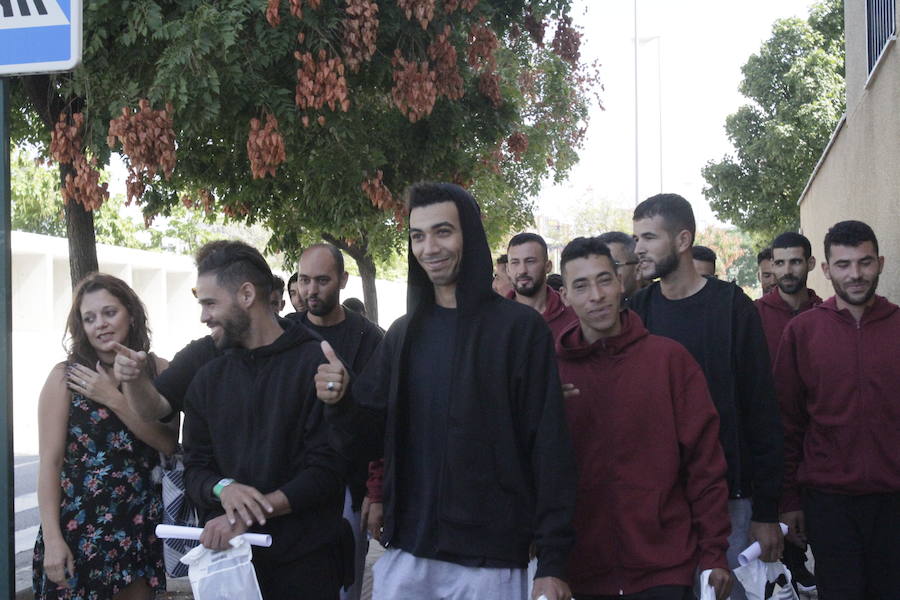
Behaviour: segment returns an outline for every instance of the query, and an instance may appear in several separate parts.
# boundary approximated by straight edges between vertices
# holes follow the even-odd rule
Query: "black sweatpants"
[[[253,561],[263,600],[335,600],[339,599],[341,564],[340,551],[330,544],[325,547],[305,555],[292,562]]]
[[[622,595],[587,595],[574,594],[574,600],[693,600],[694,597],[692,588],[687,586],[657,586],[634,594]]]
[[[900,600],[900,493],[861,495],[855,496],[806,490],[803,504],[808,538],[816,561],[815,572],[819,600]]]

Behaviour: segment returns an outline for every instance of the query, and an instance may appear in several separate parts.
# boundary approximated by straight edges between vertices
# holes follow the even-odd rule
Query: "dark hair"
[[[682,230],[689,230],[692,244],[696,233],[696,225],[693,211],[689,202],[683,197],[677,194],[667,193],[654,195],[640,203],[634,210],[633,217],[634,221],[661,216],[665,222],[665,227],[673,236]]]
[[[832,226],[828,231],[824,239],[824,248],[826,261],[830,259],[830,250],[833,245],[856,247],[865,242],[872,242],[877,256],[879,251],[877,239],[874,232],[870,226],[860,221],[850,220],[846,220],[838,223]]]
[[[768,260],[773,260],[773,252],[771,247],[767,247],[760,251],[757,255],[757,265],[759,266],[763,261]]]
[[[195,258],[199,275],[215,273],[217,284],[235,292],[239,286],[246,282],[252,283],[267,303],[272,290],[273,276],[270,268],[258,250],[243,242],[238,241],[218,240],[206,244],[197,251]]]
[[[351,310],[364,316],[368,315],[367,314],[365,304],[357,298],[353,297],[348,297],[350,298],[345,299],[342,304],[344,308]]]
[[[506,254],[502,254],[497,258],[496,263],[497,265],[504,264],[502,265],[508,264],[508,255]]]
[[[277,292],[283,296],[285,286],[284,280],[280,276],[273,274],[272,279],[272,291]]]
[[[294,272],[290,277],[287,282],[287,286],[290,287],[290,285],[294,284],[298,282],[299,274],[298,272]]]
[[[799,233],[790,231],[782,233],[776,237],[772,244],[772,249],[783,249],[795,247],[802,247],[804,252],[804,258],[809,259],[812,255],[811,243],[805,236]]]
[[[303,254],[312,249],[320,248],[328,250],[334,261],[338,277],[341,277],[345,270],[345,265],[342,253],[337,247],[332,244],[326,243],[316,243],[304,249]]]
[[[66,333],[68,340],[66,347],[69,362],[77,362],[93,369],[96,364],[98,357],[85,332],[80,310],[84,296],[89,293],[105,290],[117,299],[129,314],[131,325],[127,336],[123,344],[132,350],[150,352],[150,333],[144,305],[137,295],[124,281],[111,275],[95,272],[87,275],[76,286],[66,325]],[[155,372],[155,365],[151,366],[151,361],[147,361],[148,374]]]
[[[604,256],[608,257],[613,266],[614,270],[617,270],[615,262],[607,245],[602,242],[598,237],[578,237],[569,242],[562,251],[560,261],[560,270],[565,274],[565,266],[569,261],[581,258],[585,258],[592,255]]]
[[[548,247],[543,237],[536,233],[526,232],[517,234],[511,238],[508,244],[508,249],[517,246],[532,242],[540,245],[543,250],[545,259],[548,257]]]
[[[709,262],[715,264],[717,257],[716,253],[710,248],[700,245],[692,246],[692,255],[693,259],[705,262]]]
[[[547,285],[558,292],[563,285],[563,280],[561,274],[556,273],[552,273],[547,276],[546,281]]]
[[[597,237],[598,240],[607,245],[614,243],[622,244],[629,254],[634,254],[636,243],[634,236],[618,231],[611,231],[603,233]]]
[[[466,196],[471,198],[471,195],[463,188],[455,184],[428,182],[421,182],[413,185],[408,188],[405,195],[405,205],[408,214],[414,209],[445,202],[452,202],[456,204],[455,197]],[[473,198],[473,204],[477,205]]]

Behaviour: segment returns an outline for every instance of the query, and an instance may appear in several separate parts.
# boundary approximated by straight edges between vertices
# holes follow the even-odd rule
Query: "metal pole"
[[[660,193],[664,193],[663,172],[663,116],[662,93],[661,57],[661,42],[662,36],[657,36],[657,57],[658,93],[659,147]]]
[[[634,0],[634,102],[634,124],[635,154],[634,158],[635,172],[635,182],[634,186],[635,200],[635,205],[640,203],[639,191],[639,129],[638,76],[638,52],[639,48],[638,31],[638,0]]]
[[[14,497],[13,460],[13,399],[12,395],[11,310],[12,301],[11,288],[11,230],[10,135],[8,123],[9,104],[8,79],[0,76],[0,479],[0,521],[3,525],[3,531],[0,537],[0,595],[11,599],[15,597],[15,577],[14,516],[13,501]]]

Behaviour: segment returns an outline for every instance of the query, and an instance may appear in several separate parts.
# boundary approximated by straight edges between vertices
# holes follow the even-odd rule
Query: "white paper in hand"
[[[748,600],[800,600],[791,584],[792,578],[790,571],[780,562],[766,563],[758,559],[734,570],[735,575],[744,588]]]
[[[700,573],[700,600],[716,600],[716,592],[714,587],[708,582],[711,574],[711,569],[706,569]]]
[[[194,600],[262,600],[261,594],[255,572],[251,561],[252,553],[250,544],[239,536],[229,541],[233,548],[223,551],[210,550],[201,545],[194,548],[180,560],[189,566],[189,574]]]

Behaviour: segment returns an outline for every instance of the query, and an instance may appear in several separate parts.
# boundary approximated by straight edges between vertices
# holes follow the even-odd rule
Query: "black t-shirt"
[[[444,458],[449,396],[457,318],[457,310],[434,306],[421,319],[418,325],[416,335],[411,337],[408,352],[409,357],[406,386],[405,420],[400,429],[401,442],[398,446],[398,493],[396,534],[393,540],[396,546],[419,557],[438,558],[438,503],[441,466]]]
[[[301,322],[312,331],[328,342],[341,358],[349,362],[353,362],[353,357],[346,356],[346,349],[354,333],[353,328],[347,318],[335,325],[329,326],[321,326],[313,324],[308,318],[298,319]],[[356,368],[351,363],[350,368]]]
[[[702,367],[709,363],[705,359],[707,353],[720,351],[720,349],[708,347],[704,342],[706,319],[710,317],[710,304],[713,300],[712,286],[707,283],[698,292],[686,298],[675,300],[665,298],[659,286],[652,290],[649,315],[646,325],[647,329],[653,334],[670,338],[682,344]]]
[[[213,359],[221,355],[222,351],[217,348],[211,336],[206,336],[191,342],[174,356],[170,363],[168,368],[156,377],[153,383],[158,392],[168,400],[173,411],[162,420],[168,421],[179,412],[183,410],[185,396],[189,385],[200,368]]]

